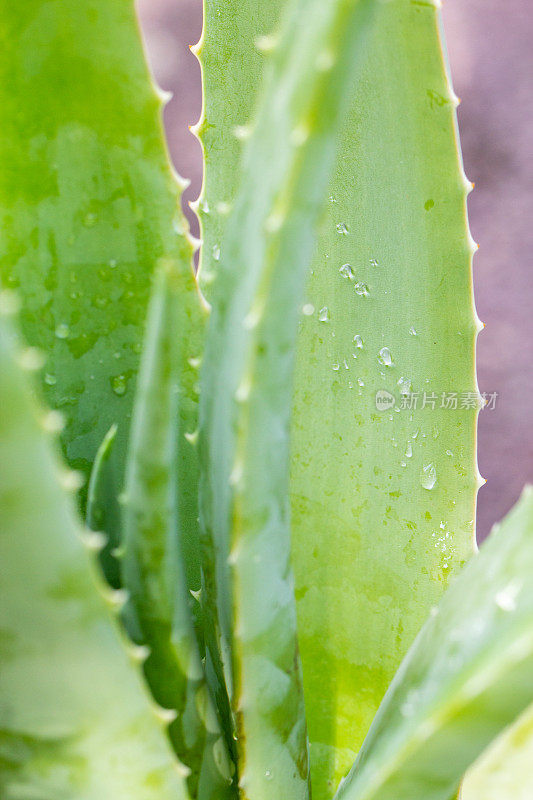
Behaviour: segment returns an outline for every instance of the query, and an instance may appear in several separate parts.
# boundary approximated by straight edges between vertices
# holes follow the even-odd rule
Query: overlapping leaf
[[[475,430],[478,400],[474,369],[475,340],[479,326],[472,300],[471,256],[474,248],[466,221],[466,197],[471,187],[463,173],[457,139],[454,96],[447,73],[437,3],[394,0],[380,7],[362,73],[347,89],[348,110],[330,189],[323,194],[324,214],[316,251],[309,259],[308,294],[299,333],[292,429],[292,518],[297,607],[315,798],[331,797],[341,776],[348,770],[397,667],[429,611],[474,549],[474,507],[479,478],[475,461]],[[257,91],[260,60],[256,45],[267,50],[276,43],[276,21],[286,4],[278,0],[259,13],[255,0],[206,2],[206,23],[200,52],[204,75],[205,113],[199,129],[206,160],[205,192],[199,205],[205,243],[202,266],[207,281],[233,253],[224,252],[225,213],[236,196],[240,136],[246,136],[249,111]],[[328,62],[328,45],[323,41],[312,56]],[[225,92],[227,81],[236,90]]]
[[[527,488],[519,502],[453,584],[415,641],[387,693],[352,771],[337,793],[338,800],[447,800],[458,788],[464,772],[494,738],[533,702],[533,588],[530,580],[533,568],[533,489]]]
[[[188,782],[191,798],[220,800],[233,796],[231,758],[206,684],[193,622],[192,599],[187,584],[181,530],[180,497],[190,476],[179,468],[183,461],[180,450],[191,447],[180,425],[180,411],[185,392],[180,382],[188,346],[187,333],[191,322],[182,311],[188,288],[175,262],[162,262],[157,274],[150,306],[145,342],[134,409],[131,441],[127,463],[125,492],[122,498],[123,518],[123,540],[120,560],[124,585],[129,594],[124,616],[126,628],[137,644],[149,648],[143,671],[156,701],[177,714],[168,728],[178,756],[190,772]]]
[[[136,800],[189,800],[185,785],[178,772],[163,728],[164,714],[160,708],[157,722],[138,674],[140,654],[132,650],[133,666],[129,662],[99,588],[88,550],[94,550],[100,538],[83,532],[71,499],[59,484],[75,485],[71,473],[62,471],[55,454],[50,432],[59,429],[58,413],[45,413],[30,400],[30,386],[19,364],[35,361],[35,352],[18,350],[11,331],[2,320],[0,346],[0,405],[0,449],[1,581],[0,626],[2,631],[0,694],[0,795],[6,800],[64,798],[83,800],[126,797]],[[108,605],[116,608],[122,601],[121,595],[107,591]]]
[[[235,716],[242,793],[252,798],[308,797],[308,760],[291,566],[288,481],[288,435],[291,406],[291,384],[298,316],[307,264],[311,254],[316,223],[335,150],[337,125],[345,106],[346,88],[352,80],[375,4],[372,0],[325,3],[301,0],[290,6],[278,47],[274,49],[243,165],[241,186],[222,246],[202,375],[200,453],[203,468],[200,507],[206,546],[206,603],[223,665],[225,680]]]
[[[142,50],[133,2],[114,0],[25,0],[23,4],[1,3],[0,14],[0,272],[7,285],[17,288],[23,301],[21,324],[26,341],[47,353],[43,387],[48,404],[66,415],[62,443],[68,463],[88,475],[97,450],[112,423],[119,425],[110,468],[121,486],[132,401],[152,272],[158,257],[179,257],[181,247],[175,231],[184,229],[177,212],[179,187],[171,172],[165,151],[160,120],[162,101],[150,81]]]

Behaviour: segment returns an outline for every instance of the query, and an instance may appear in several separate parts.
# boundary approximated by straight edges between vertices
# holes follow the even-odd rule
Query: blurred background
[[[458,113],[466,175],[477,184],[469,199],[471,231],[480,248],[474,260],[474,276],[478,314],[487,327],[478,340],[478,380],[481,392],[498,393],[495,409],[481,412],[479,427],[479,468],[488,483],[480,490],[478,505],[478,540],[482,540],[515,502],[525,482],[533,480],[533,24],[533,14],[529,0],[443,0],[443,15],[455,91],[462,100]],[[138,0],[137,4],[152,69],[160,86],[174,94],[164,113],[171,156],[179,173],[192,181],[184,197],[184,206],[199,195],[202,173],[200,146],[187,127],[198,120],[201,109],[200,68],[188,46],[197,42],[202,30],[202,0]],[[196,220],[189,215],[195,235]]]

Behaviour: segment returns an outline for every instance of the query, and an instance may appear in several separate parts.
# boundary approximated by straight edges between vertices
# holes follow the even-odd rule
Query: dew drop
[[[337,199],[332,195],[330,195],[329,198],[329,202],[333,203],[334,204],[338,203]]]
[[[212,249],[212,253],[214,261],[219,261],[220,257],[220,246],[217,244],[215,244]]]
[[[360,387],[364,387],[365,385],[365,384],[362,378],[358,377],[360,378],[357,378],[357,382]]]
[[[362,349],[363,347],[363,340],[361,336],[362,335],[356,334],[353,338],[353,342],[354,342],[357,348]]]
[[[348,262],[340,267],[339,271],[342,276],[351,280],[355,278],[355,274],[352,267]]]
[[[390,349],[387,347],[383,347],[379,352],[378,361],[382,364],[389,367],[393,365]]]
[[[409,330],[410,335],[415,336],[419,335],[417,333],[417,332],[413,326],[411,326]]]
[[[116,268],[117,264],[117,260],[115,259],[111,259],[109,262],[109,267],[112,269]]]
[[[306,303],[302,308],[302,313],[306,316],[310,316],[314,313],[315,309],[315,307],[310,303]]]
[[[354,286],[355,292],[360,296],[366,297],[370,294],[368,286],[363,282],[357,282]]]
[[[380,266],[379,265],[379,263],[376,258],[371,258],[370,261],[371,266],[376,267]]]
[[[427,490],[432,490],[436,484],[437,478],[436,468],[433,463],[429,463],[423,467],[420,477],[420,482],[423,488]]]
[[[122,374],[112,377],[111,385],[114,393],[119,396],[123,396],[126,392],[127,386],[127,382],[126,377]]]
[[[402,376],[397,382],[401,395],[410,395],[412,388],[412,384],[410,379]]]
[[[44,377],[44,381],[47,385],[52,386],[56,384],[57,383],[57,379],[55,375],[48,373],[46,373]]]
[[[412,445],[409,441],[406,447],[405,454],[406,458],[411,458],[413,454]]]
[[[265,778],[268,780],[272,780],[272,774],[271,770],[267,769],[265,772]]]
[[[336,225],[336,229],[339,234],[345,236],[349,234],[348,228],[346,224],[342,222],[343,223],[337,223]]]
[[[338,371],[340,368],[340,366],[338,362],[335,362],[332,367],[334,371]]]
[[[324,306],[324,307],[320,309],[318,313],[318,317],[319,321],[324,322],[328,322],[329,320],[329,311],[327,306]]]
[[[69,327],[66,323],[60,323],[55,330],[55,334],[58,339],[64,339],[68,338],[70,332]]]

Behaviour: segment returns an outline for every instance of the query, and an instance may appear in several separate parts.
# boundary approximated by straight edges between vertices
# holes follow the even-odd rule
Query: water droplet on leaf
[[[349,263],[346,263],[340,267],[339,271],[342,276],[351,280],[355,278],[355,274],[353,270],[353,269]]]
[[[388,347],[384,347],[379,351],[378,360],[381,364],[387,366],[392,366],[392,358],[390,350]]]
[[[69,327],[66,323],[60,323],[55,330],[55,334],[58,339],[64,339],[68,338],[70,332]]]
[[[420,482],[423,488],[427,490],[432,490],[436,484],[437,478],[437,474],[435,465],[433,463],[429,463],[423,467],[420,477]]]
[[[409,395],[411,392],[412,384],[410,379],[402,376],[397,382],[401,395]]]
[[[114,393],[119,396],[123,396],[126,392],[127,386],[127,382],[126,377],[122,374],[112,377],[111,385]]]

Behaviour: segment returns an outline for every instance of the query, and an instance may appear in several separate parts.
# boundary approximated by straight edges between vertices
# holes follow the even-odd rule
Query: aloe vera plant
[[[204,190],[195,207],[201,220],[200,291],[192,268],[194,244],[176,204],[183,182],[170,171],[159,120],[161,101],[146,72],[132,4],[122,2],[54,3],[32,0],[21,10],[3,8],[0,236],[5,311],[21,306],[19,324],[29,348],[20,347],[10,326],[2,327],[2,479],[1,496],[3,564],[0,786],[6,797],[172,797],[188,799],[447,800],[463,785],[464,800],[485,800],[496,785],[501,797],[528,796],[527,761],[531,738],[533,616],[528,577],[533,567],[533,511],[531,490],[476,555],[473,524],[479,476],[475,458],[475,425],[480,404],[473,361],[479,324],[473,303],[466,197],[471,187],[464,175],[437,3],[402,0],[277,0],[261,10],[253,0],[205,0],[205,33],[195,51],[203,66],[204,112],[196,128],[205,156]],[[59,428],[58,409],[66,416],[61,441],[67,463],[91,476],[75,510],[69,492],[78,485],[77,472],[60,475],[22,366],[37,363],[42,349],[46,426]],[[109,589],[95,583],[79,537],[99,554]],[[133,672],[104,611],[99,591],[114,605]],[[150,716],[137,672],[142,674],[161,725]]]
[[[476,406],[455,415],[433,403],[422,408],[422,391],[448,387],[475,395],[474,346],[478,324],[472,304],[471,259],[473,248],[466,221],[466,196],[472,187],[465,178],[457,149],[454,111],[456,102],[445,69],[436,8],[431,4],[392,3],[381,9],[370,38],[361,78],[350,87],[350,111],[341,130],[341,141],[311,270],[298,345],[293,423],[291,480],[294,560],[298,609],[302,623],[300,641],[308,697],[307,708],[316,792],[327,793],[349,767],[401,657],[452,574],[472,552],[475,495],[479,484],[474,454]],[[216,37],[216,3],[207,19],[202,50],[206,103],[202,137],[206,152],[222,150],[235,159],[234,127],[243,121],[243,92],[225,99],[217,79],[219,66],[210,49],[210,24]],[[213,269],[213,251],[219,257],[221,219],[217,204],[233,199],[235,170],[213,164],[207,156],[204,201],[211,213],[202,215],[203,233],[207,243],[203,257]],[[418,392],[419,407],[381,413],[374,402],[379,390],[393,394]],[[239,38],[240,64],[251,60],[257,37]],[[324,41],[312,57],[326,59],[330,53]],[[399,132],[395,120],[406,113],[409,121]],[[223,106],[223,125],[209,124]],[[390,81],[394,73],[411,76],[411,80]],[[430,309],[423,299],[430,292],[436,299]],[[229,21],[234,2],[226,1]],[[251,2],[244,18],[253,19]]]
[[[135,798],[186,798],[183,781],[172,762],[163,731],[167,714],[154,706],[152,711],[137,674],[144,652],[129,645],[124,650],[112,620],[124,600],[123,593],[107,589],[96,575],[95,554],[103,542],[101,535],[83,531],[65,487],[76,485],[75,475],[59,463],[54,439],[62,421],[56,412],[44,412],[29,396],[28,368],[35,360],[35,351],[20,348],[6,320],[2,318],[0,343],[2,476],[0,481],[1,517],[2,600],[0,610],[2,668],[0,726],[1,757],[0,790],[6,800],[23,797],[45,798],[58,797],[98,798],[120,796]]]

